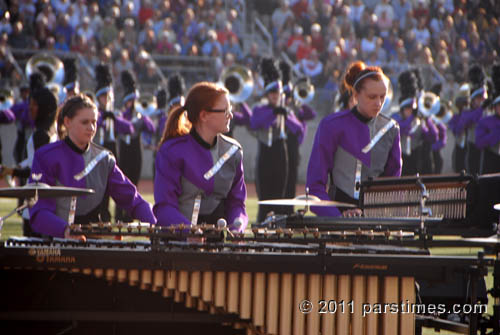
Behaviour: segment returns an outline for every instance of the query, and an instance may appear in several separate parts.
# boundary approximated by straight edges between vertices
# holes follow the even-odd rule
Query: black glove
[[[491,103],[492,101],[492,99],[488,97],[488,98],[484,100],[481,106],[483,109],[487,109]]]
[[[113,112],[107,111],[106,110],[103,114],[103,119],[105,119],[109,118],[113,120],[115,120],[115,116]]]
[[[273,110],[273,114],[276,115],[282,115],[286,116],[287,115],[287,111],[286,108],[282,107],[275,107]]]

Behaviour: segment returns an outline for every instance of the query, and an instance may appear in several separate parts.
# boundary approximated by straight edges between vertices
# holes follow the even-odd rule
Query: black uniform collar
[[[217,135],[215,138],[213,144],[210,144],[203,139],[201,137],[196,131],[194,127],[192,127],[190,133],[191,136],[203,147],[207,149],[211,149],[211,148],[215,147],[215,146],[217,142]]]
[[[67,145],[74,151],[79,154],[84,154],[89,148],[90,144],[88,144],[86,148],[83,150],[78,147],[73,143],[69,137],[70,136],[66,136],[64,140]]]
[[[352,108],[351,111],[357,119],[361,121],[361,122],[366,124],[372,120],[374,119],[372,118],[368,118],[364,116],[358,111],[357,106],[356,106]]]

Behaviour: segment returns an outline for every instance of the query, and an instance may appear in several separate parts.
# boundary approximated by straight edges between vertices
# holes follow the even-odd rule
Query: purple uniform
[[[478,122],[475,135],[477,148],[484,150],[482,169],[481,173],[484,174],[500,172],[500,116],[496,115],[492,115],[482,119]]]
[[[8,124],[13,122],[16,120],[16,116],[15,115],[11,110],[7,109],[5,110],[0,110],[0,124]]]
[[[199,213],[199,222],[204,222],[200,218],[212,216],[214,220],[207,223],[215,223],[220,218],[225,218],[230,228],[244,231],[248,221],[245,207],[246,187],[244,180],[241,145],[235,140],[223,135],[218,135],[215,144],[211,146],[203,140],[193,129],[190,134],[167,140],[160,148],[156,156],[154,190],[155,204],[153,210],[161,226],[184,224],[190,225]],[[194,209],[197,199],[201,200],[198,214]],[[243,224],[235,228],[234,223],[237,219]],[[222,161],[224,157],[228,158],[221,164],[215,164]]]
[[[40,182],[54,186],[59,185],[70,187],[89,188],[94,189],[95,193],[91,195],[78,197],[76,207],[75,223],[98,222],[98,208],[107,193],[121,206],[126,209],[135,218],[144,222],[155,224],[156,220],[152,212],[150,204],[141,197],[136,188],[123,174],[116,164],[115,159],[108,151],[92,143],[83,151],[74,145],[68,137],[64,140],[46,145],[36,151],[32,167],[32,174],[42,174]],[[57,237],[63,237],[65,228],[68,224],[70,198],[58,198],[54,199],[40,199],[30,211],[32,230],[41,234]],[[94,161],[97,157],[102,157],[93,168],[89,170],[89,163]],[[77,175],[84,175],[78,181]]]
[[[307,183],[310,193],[324,200],[334,199],[341,200],[336,196],[341,192],[351,199],[357,199],[357,182],[365,180],[371,177],[386,176],[400,176],[402,168],[399,127],[395,121],[384,115],[380,114],[372,119],[367,119],[360,115],[355,106],[353,110],[341,112],[329,115],[320,122],[316,133],[307,171]],[[312,208],[317,215],[326,216],[340,216],[340,211],[335,207]],[[328,181],[330,173],[333,182],[327,191]]]

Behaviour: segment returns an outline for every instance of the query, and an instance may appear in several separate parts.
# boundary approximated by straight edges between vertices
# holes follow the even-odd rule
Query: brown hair
[[[159,145],[163,144],[166,140],[188,134],[194,124],[198,122],[200,112],[203,110],[207,110],[212,108],[218,98],[229,93],[225,88],[214,83],[210,82],[199,82],[192,87],[189,91],[184,106],[177,106],[172,110],[169,113],[165,129],[162,135]],[[188,113],[184,114],[185,110]]]
[[[350,64],[345,74],[343,82],[345,86],[352,94],[353,90],[360,92],[362,88],[364,83],[367,79],[371,79],[377,81],[384,80],[385,75],[380,67],[372,66],[367,66],[363,61],[358,61]],[[363,77],[363,76],[371,72],[374,72],[370,75]]]
[[[76,116],[77,112],[82,109],[87,108],[98,109],[94,103],[87,95],[81,93],[71,97],[64,102],[63,106],[60,107],[58,111],[57,122],[59,138],[64,138],[67,134],[64,124],[64,118],[67,117],[71,119]]]

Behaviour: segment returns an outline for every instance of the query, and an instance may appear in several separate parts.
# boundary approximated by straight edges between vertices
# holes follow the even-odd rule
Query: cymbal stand
[[[33,207],[36,203],[38,200],[38,191],[35,192],[35,197],[33,198],[25,199],[22,204],[18,207],[14,209],[6,215],[2,217],[0,217],[0,235],[1,237],[1,233],[5,220],[7,219],[16,213],[20,215],[24,209]]]

